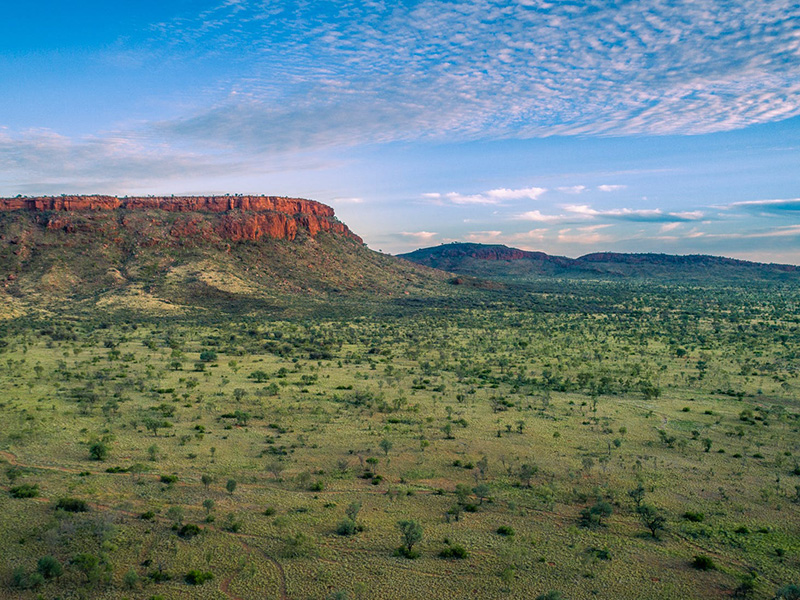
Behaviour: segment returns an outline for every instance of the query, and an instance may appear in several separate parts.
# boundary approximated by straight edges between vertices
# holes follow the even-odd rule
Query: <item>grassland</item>
[[[193,319],[178,313],[57,315],[33,318],[12,315],[3,323],[0,359],[0,483],[0,598],[382,598],[533,598],[554,590],[566,598],[772,598],[781,586],[800,582],[799,290],[774,284],[757,289],[548,282],[523,288],[477,291],[417,303],[413,297],[355,308],[287,320],[261,318],[255,313]],[[416,560],[397,554],[402,520],[422,525]],[[637,500],[666,520],[653,536],[636,507]],[[37,562],[50,555],[64,568],[61,576],[37,577]],[[691,566],[696,556],[708,556],[714,568],[703,570]],[[464,548],[464,558],[441,558],[447,548]],[[346,512],[354,503],[361,507],[348,531]]]

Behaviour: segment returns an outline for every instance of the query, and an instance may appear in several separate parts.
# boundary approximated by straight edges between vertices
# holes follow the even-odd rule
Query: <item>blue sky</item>
[[[476,0],[465,2],[436,0],[352,1],[195,0],[112,2],[80,1],[4,3],[0,17],[0,194],[91,193],[137,194],[260,193],[307,197],[327,203],[373,248],[393,253],[455,240],[499,243],[571,256],[600,251],[704,253],[800,264],[800,6],[789,0],[660,0],[614,1]]]

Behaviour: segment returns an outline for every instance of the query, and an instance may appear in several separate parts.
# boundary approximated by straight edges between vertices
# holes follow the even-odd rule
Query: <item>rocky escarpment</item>
[[[333,208],[311,200],[271,196],[197,196],[175,197],[122,197],[94,195],[86,196],[30,197],[0,198],[0,211],[22,213],[32,217],[36,224],[49,230],[59,230],[68,233],[97,231],[102,233],[130,229],[145,244],[163,241],[179,241],[185,244],[214,241],[241,242],[266,238],[294,240],[301,232],[315,238],[320,232],[331,232],[359,242],[363,241],[335,218]]]
[[[293,313],[321,301],[382,298],[429,290],[434,294],[447,276],[370,250],[334,214],[333,208],[311,200],[270,196],[143,197],[93,196],[24,197],[0,199],[0,323],[4,317],[3,306],[16,306],[23,310],[76,310],[76,305],[91,311],[98,305],[108,310],[163,312],[205,309],[242,312],[250,315],[262,310]]]

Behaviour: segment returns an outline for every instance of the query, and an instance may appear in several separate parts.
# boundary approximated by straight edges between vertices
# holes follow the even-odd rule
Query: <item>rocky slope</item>
[[[0,198],[0,305],[74,306],[76,301],[114,307],[170,310],[188,307],[287,306],[306,300],[350,296],[391,296],[442,287],[447,276],[368,250],[359,237],[335,217],[332,207],[310,200],[270,196],[159,197],[59,196],[60,197]]]

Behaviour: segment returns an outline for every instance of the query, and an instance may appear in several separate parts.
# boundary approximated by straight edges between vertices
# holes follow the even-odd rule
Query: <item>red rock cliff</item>
[[[62,215],[49,215],[43,221],[48,229],[62,229],[68,232],[76,228],[68,216],[70,212],[85,214],[100,211],[163,211],[185,213],[215,213],[210,220],[213,231],[222,239],[235,242],[248,240],[253,241],[264,237],[293,240],[301,230],[313,237],[322,232],[335,233],[361,242],[361,239],[335,218],[334,211],[331,207],[311,200],[272,196],[194,196],[172,197],[123,197],[94,195],[86,196],[33,197],[0,198],[0,211],[58,212]],[[207,228],[198,227],[196,220],[191,219],[173,224],[169,234],[178,238],[188,237],[202,233],[205,237],[209,233]],[[120,222],[124,225],[127,220],[123,217]]]

